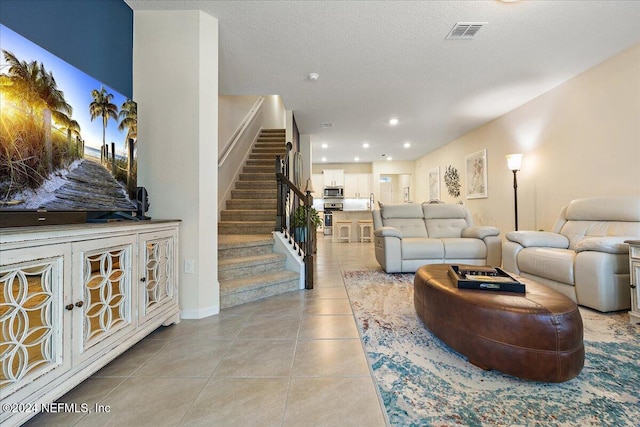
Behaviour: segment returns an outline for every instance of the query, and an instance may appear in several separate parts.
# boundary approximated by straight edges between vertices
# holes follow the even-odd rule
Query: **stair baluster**
[[[303,256],[305,267],[305,289],[313,289],[313,269],[316,228],[312,220],[311,210],[313,203],[313,198],[310,191],[304,193],[288,178],[288,161],[277,156],[275,163],[277,186],[277,206],[276,231],[282,231],[297,244],[299,255]],[[291,144],[287,143],[287,159]]]

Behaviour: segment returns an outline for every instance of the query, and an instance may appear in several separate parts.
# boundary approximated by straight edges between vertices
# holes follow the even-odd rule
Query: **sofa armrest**
[[[569,239],[565,236],[561,234],[551,232],[539,231],[511,231],[506,234],[507,240],[518,243],[524,247],[548,247],[565,249],[569,248]]]
[[[394,227],[386,226],[384,226],[375,230],[374,231],[374,235],[377,237],[396,237],[402,239],[403,236],[401,231],[398,229]]]
[[[594,251],[615,254],[624,254],[628,253],[628,244],[624,241],[630,239],[630,237],[614,236],[603,236],[601,237],[588,237],[576,244],[575,249],[577,253],[585,251]]]
[[[466,228],[462,230],[461,237],[466,238],[473,238],[484,239],[489,236],[497,236],[501,233],[498,228],[491,226],[472,226]]]

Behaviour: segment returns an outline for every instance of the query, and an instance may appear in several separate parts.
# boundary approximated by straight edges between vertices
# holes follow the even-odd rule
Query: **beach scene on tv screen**
[[[135,102],[81,71],[0,23],[0,209],[13,211],[43,209],[50,210],[135,211],[136,174],[137,106]]]

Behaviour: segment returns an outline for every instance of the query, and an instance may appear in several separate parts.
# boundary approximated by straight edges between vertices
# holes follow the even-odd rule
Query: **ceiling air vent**
[[[322,124],[321,122],[321,127],[324,128],[332,128],[334,127],[334,123],[330,122],[323,122]]]
[[[444,38],[448,39],[463,40],[473,39],[474,37],[483,26],[487,24],[487,22],[457,22],[447,36]]]

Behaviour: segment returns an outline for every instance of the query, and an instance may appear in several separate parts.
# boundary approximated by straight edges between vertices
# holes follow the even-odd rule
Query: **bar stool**
[[[359,220],[358,223],[360,233],[360,237],[359,241],[364,243],[366,238],[366,241],[370,242],[374,239],[372,239],[373,235],[373,221],[371,220]],[[367,231],[366,235],[365,231]]]
[[[351,226],[352,222],[348,220],[340,220],[333,223],[334,230],[333,237],[333,242],[340,242],[345,239],[349,243],[351,239]],[[341,235],[344,228],[346,231],[346,236]]]

